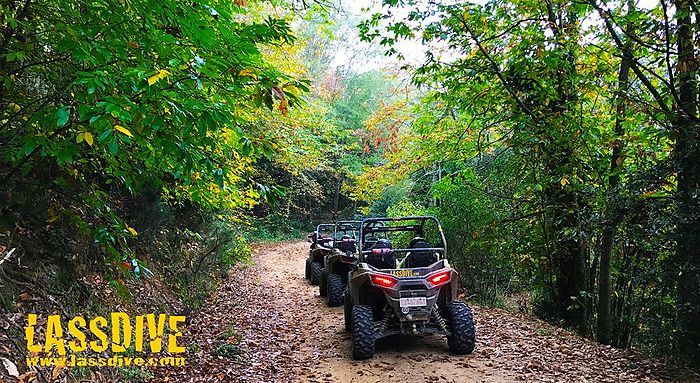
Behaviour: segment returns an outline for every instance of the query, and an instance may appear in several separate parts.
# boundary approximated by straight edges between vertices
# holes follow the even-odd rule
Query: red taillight
[[[380,286],[381,287],[390,288],[396,285],[397,281],[393,278],[387,276],[381,275],[373,275],[372,278],[372,282],[376,285]]]
[[[435,286],[437,286],[443,284],[449,281],[450,279],[450,271],[444,271],[432,275],[428,277],[429,282]]]

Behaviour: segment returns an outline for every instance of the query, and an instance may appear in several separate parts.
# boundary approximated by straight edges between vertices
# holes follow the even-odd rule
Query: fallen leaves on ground
[[[329,309],[318,295],[318,287],[309,285],[303,277],[303,266],[307,251],[307,243],[295,242],[257,247],[255,251],[255,266],[237,267],[230,272],[226,281],[209,299],[201,311],[192,316],[183,344],[188,344],[187,365],[181,368],[161,368],[153,370],[155,382],[380,382],[386,381],[445,382],[513,382],[635,382],[700,381],[700,375],[690,371],[671,370],[660,360],[645,358],[631,351],[614,349],[577,336],[526,315],[512,313],[497,309],[473,307],[477,323],[477,348],[471,356],[449,355],[444,338],[436,336],[398,336],[378,340],[376,357],[368,361],[352,361],[349,337],[343,330],[342,307]]]

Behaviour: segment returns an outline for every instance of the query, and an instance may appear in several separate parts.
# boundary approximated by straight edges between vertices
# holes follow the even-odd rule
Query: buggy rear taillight
[[[396,285],[397,281],[393,278],[385,275],[372,275],[372,282],[376,285],[380,287],[389,288],[391,288]]]
[[[434,286],[437,286],[441,285],[450,281],[451,272],[449,271],[443,271],[431,275],[428,277],[428,281]]]

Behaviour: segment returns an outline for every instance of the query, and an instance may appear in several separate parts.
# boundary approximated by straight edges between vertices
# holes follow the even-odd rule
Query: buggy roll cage
[[[447,243],[440,222],[433,216],[407,216],[392,218],[387,217],[379,218],[366,218],[361,221],[359,242],[360,250],[360,261],[364,261],[365,255],[371,254],[373,250],[365,248],[365,239],[367,234],[397,232],[413,232],[418,234],[422,237],[424,233],[425,222],[431,221],[436,223],[442,245],[441,247],[402,249],[392,249],[392,253],[404,253],[426,251],[438,253],[440,259],[447,258]],[[418,223],[392,226],[385,223],[393,222],[405,222],[408,221],[416,221]]]
[[[324,238],[321,238],[321,233],[324,232],[329,232],[330,234],[331,230],[329,229],[334,229],[335,225],[336,224],[319,224],[314,232],[308,235],[307,236],[307,240],[312,243],[312,246],[319,243],[319,240]]]
[[[354,221],[349,220],[345,221],[339,221],[335,223],[334,228],[334,234],[333,236],[334,240],[333,247],[336,248],[339,240],[339,232],[346,234],[349,232],[353,232],[352,238],[355,239],[355,233],[359,234],[361,221]]]
[[[330,232],[329,228],[335,230],[335,224],[319,224],[316,229],[316,232],[320,235],[322,231],[328,230],[326,231]]]

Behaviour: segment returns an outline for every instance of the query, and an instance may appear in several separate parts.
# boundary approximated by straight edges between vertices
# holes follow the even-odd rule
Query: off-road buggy
[[[320,224],[315,231],[307,236],[307,239],[310,243],[309,255],[306,261],[305,268],[305,277],[313,286],[319,283],[323,267],[324,257],[332,251],[333,243],[333,233],[335,228],[335,224]]]
[[[445,237],[438,220],[433,217],[402,217],[398,218],[373,218],[362,220],[360,228],[360,255],[357,265],[351,272],[349,286],[344,298],[345,329],[352,332],[352,354],[354,359],[369,359],[375,354],[375,340],[397,334],[445,334],[450,352],[467,355],[473,351],[475,344],[475,327],[471,308],[466,304],[456,300],[459,282],[458,274],[448,263]]]
[[[340,221],[335,224],[333,247],[332,252],[324,257],[324,265],[319,283],[319,294],[326,297],[328,306],[333,307],[339,306],[343,304],[343,296],[346,285],[348,281],[348,275],[358,258],[358,247],[356,242],[359,234],[360,221]]]

